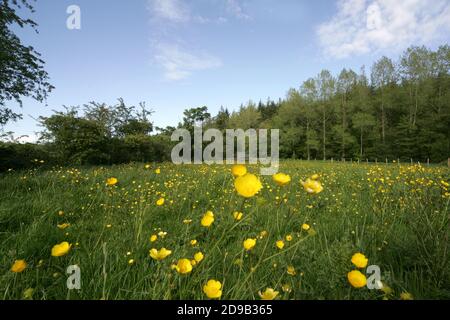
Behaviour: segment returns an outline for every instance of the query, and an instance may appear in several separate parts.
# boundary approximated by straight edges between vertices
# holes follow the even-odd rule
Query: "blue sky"
[[[182,111],[186,108],[206,105],[214,115],[222,105],[232,110],[251,99],[255,101],[284,97],[290,87],[298,88],[304,80],[317,74],[322,69],[329,69],[335,74],[345,67],[359,71],[363,64],[368,71],[375,60],[384,54],[395,58],[410,44],[426,45],[432,48],[450,41],[450,2],[446,0],[338,0],[153,0],[70,0],[39,0],[35,5],[36,13],[31,16],[39,25],[39,35],[28,29],[17,31],[24,43],[33,45],[46,62],[46,68],[56,89],[50,95],[46,105],[26,98],[22,111],[24,119],[6,126],[5,131],[14,131],[18,135],[30,135],[29,140],[34,140],[35,132],[41,130],[33,118],[51,114],[53,109],[60,110],[63,105],[82,105],[90,101],[115,103],[120,96],[130,105],[144,101],[154,110],[153,121],[158,126],[176,125],[182,119]],[[70,30],[66,27],[67,7],[76,4],[81,9],[81,30]]]

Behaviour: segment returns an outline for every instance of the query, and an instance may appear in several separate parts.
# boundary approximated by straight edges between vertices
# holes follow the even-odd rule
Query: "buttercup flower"
[[[214,280],[209,280],[205,286],[204,284],[203,291],[208,298],[213,299],[217,299],[221,297],[222,295],[222,286],[221,282]]]
[[[71,248],[71,245],[67,242],[63,242],[59,244],[58,244],[53,247],[51,251],[51,255],[54,257],[60,257],[68,254]]]
[[[362,254],[361,253],[357,253],[353,255],[351,261],[356,267],[360,268],[364,268],[366,267],[368,263],[368,259]]]
[[[207,211],[203,217],[201,221],[201,225],[204,227],[209,227],[213,224],[214,220],[214,216],[213,212],[209,211]]]
[[[154,242],[157,241],[158,237],[157,235],[151,235],[150,240],[150,242]]]
[[[321,177],[317,174],[315,174],[311,176],[311,180],[317,180]]]
[[[165,201],[165,199],[163,198],[159,198],[161,199],[158,199],[156,203],[158,205],[156,206],[160,206],[164,205]]]
[[[236,178],[234,183],[235,187],[236,190],[238,194],[246,198],[250,198],[256,195],[262,188],[262,184],[258,177],[252,174],[246,174],[244,175]]]
[[[294,267],[292,266],[288,266],[287,271],[287,272],[289,275],[294,276],[296,275],[296,271]]]
[[[238,165],[233,165],[231,171],[233,176],[236,177],[245,176],[243,175],[247,174],[247,168],[243,165],[236,164]]]
[[[62,224],[58,224],[57,227],[61,230],[63,230],[69,227],[71,225],[68,223],[64,223]]]
[[[272,176],[273,180],[277,185],[282,186],[289,184],[290,180],[291,182],[291,178],[289,175],[282,173],[278,173]]]
[[[245,250],[249,251],[253,249],[256,244],[256,239],[252,239],[250,238],[248,239],[243,242],[243,246]]]
[[[293,239],[292,235],[287,235],[286,237],[286,241],[291,242]]]
[[[367,279],[366,276],[359,271],[358,270],[354,270],[350,272],[347,275],[349,283],[354,287],[356,288],[360,288],[365,287],[367,283]]]
[[[262,300],[273,300],[278,296],[279,292],[271,288],[267,288],[264,292],[259,292],[259,296],[260,296]]]
[[[193,267],[191,261],[188,259],[180,259],[177,264],[173,266],[173,270],[174,268],[178,273],[183,274],[187,274],[191,272]]]
[[[160,168],[159,168],[155,170],[155,174],[160,174],[161,172]]]
[[[414,299],[411,293],[407,292],[402,292],[400,295],[400,299],[403,300],[414,300]]]
[[[194,260],[198,263],[202,261],[204,258],[204,256],[202,252],[197,252],[194,256]]]
[[[158,250],[154,248],[149,251],[150,255],[150,257],[154,259],[155,260],[160,261],[172,254],[172,251],[165,248]]]
[[[306,231],[310,230],[311,226],[310,228],[310,225],[306,224],[303,224],[302,227],[303,230]]]
[[[307,193],[312,194],[317,194],[322,192],[323,191],[323,187],[319,181],[308,178],[305,182],[303,181],[301,181],[301,183]]]
[[[285,245],[284,241],[280,240],[276,242],[276,244],[277,248],[281,250],[282,249],[286,246]]]
[[[10,270],[14,273],[20,273],[24,271],[26,269],[27,265],[26,261],[24,260],[16,260],[13,265],[12,265]]]
[[[237,211],[233,213],[233,216],[236,221],[240,221],[243,217],[243,213],[239,212],[237,212]]]
[[[106,181],[106,184],[109,186],[113,186],[117,184],[118,183],[118,179],[114,177],[110,177],[112,178],[108,178]]]

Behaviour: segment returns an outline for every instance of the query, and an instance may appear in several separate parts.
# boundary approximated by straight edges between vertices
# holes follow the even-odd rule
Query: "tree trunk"
[[[323,116],[323,160],[326,160],[326,114],[325,107],[324,105]]]

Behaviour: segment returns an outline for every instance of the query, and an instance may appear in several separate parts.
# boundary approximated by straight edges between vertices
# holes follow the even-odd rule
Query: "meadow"
[[[11,171],[0,175],[0,299],[107,299],[262,299],[366,299],[371,300],[450,299],[449,231],[450,169],[442,166],[314,162],[288,160],[281,162],[280,172],[288,174],[275,182],[270,176],[260,176],[258,166],[247,166],[248,172],[255,174],[262,184],[259,193],[245,198],[237,192],[230,166],[213,165],[133,164],[109,167],[63,168],[44,169],[39,167],[26,171]],[[371,265],[380,266],[382,287],[372,290],[365,286],[366,269]],[[68,290],[66,268],[75,264],[81,269],[81,290]],[[359,270],[355,281],[349,281],[349,272]]]

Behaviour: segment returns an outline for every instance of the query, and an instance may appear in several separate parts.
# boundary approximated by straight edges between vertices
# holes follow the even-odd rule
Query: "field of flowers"
[[[161,164],[137,164],[112,167],[37,169],[24,172],[11,171],[0,175],[0,293],[2,299],[295,299],[450,299],[450,263],[449,232],[450,170],[445,167],[412,166],[395,164],[379,165],[293,161],[282,161],[278,176],[259,176],[259,168],[255,166],[208,166]],[[66,268],[75,264],[81,269],[81,290],[68,290]],[[382,274],[375,289],[368,289],[369,276],[366,269],[372,265],[378,266]]]

